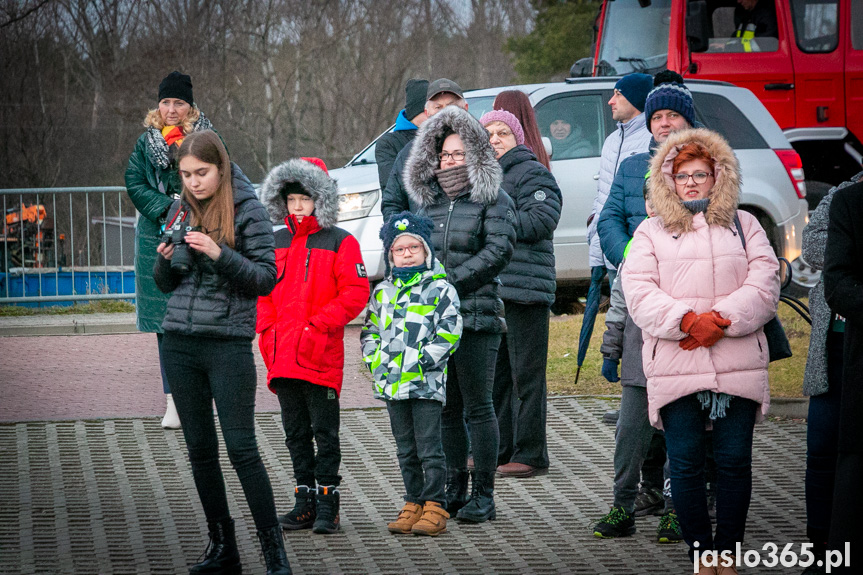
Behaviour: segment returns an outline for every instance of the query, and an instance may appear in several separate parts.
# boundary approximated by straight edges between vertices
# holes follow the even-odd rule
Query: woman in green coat
[[[190,76],[174,71],[161,81],[158,94],[158,108],[149,111],[144,121],[145,132],[138,139],[125,174],[125,183],[130,199],[137,209],[135,269],[137,327],[140,332],[157,333],[163,387],[167,400],[166,414],[161,423],[163,428],[178,429],[180,423],[167,382],[161,356],[162,322],[165,314],[168,295],[159,291],[153,279],[153,270],[167,211],[182,190],[175,155],[186,134],[196,131],[212,129],[210,121],[195,107]]]

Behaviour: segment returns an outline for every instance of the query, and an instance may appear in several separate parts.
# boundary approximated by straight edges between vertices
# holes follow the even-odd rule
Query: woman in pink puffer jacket
[[[740,184],[739,163],[724,138],[704,128],[675,133],[658,149],[651,163],[650,201],[657,215],[641,224],[636,231],[621,277],[632,319],[644,331],[643,361],[647,384],[650,421],[665,432],[670,466],[672,494],[685,540],[692,550],[734,551],[736,542],[742,541],[751,493],[752,432],[756,421],[762,419],[769,406],[768,349],[762,326],[776,314],[779,294],[779,265],[766,234],[752,214],[737,210]],[[716,487],[717,527],[713,538],[704,481],[705,435],[708,428],[713,430],[714,455],[717,467]],[[745,236],[745,246],[738,234],[739,228]],[[702,573],[714,573],[708,565]]]

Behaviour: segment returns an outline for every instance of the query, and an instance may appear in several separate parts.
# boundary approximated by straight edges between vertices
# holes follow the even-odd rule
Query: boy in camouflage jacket
[[[388,524],[391,533],[435,536],[446,531],[445,491],[446,469],[441,437],[441,415],[446,396],[447,360],[457,347],[463,329],[456,289],[448,282],[442,265],[435,259],[431,241],[432,221],[405,211],[389,219],[380,230],[387,258],[385,278],[374,290],[361,336],[363,358],[374,376],[374,397],[386,401],[398,452],[398,458],[406,490],[405,504],[396,521]]]

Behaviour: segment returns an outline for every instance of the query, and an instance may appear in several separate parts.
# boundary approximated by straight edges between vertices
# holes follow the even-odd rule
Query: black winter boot
[[[469,476],[467,470],[451,469],[447,469],[447,474],[445,495],[446,499],[446,510],[451,516],[455,516],[460,509],[468,502],[468,482]]]
[[[263,554],[267,569],[266,575],[291,575],[292,571],[284,548],[284,544],[281,527],[277,526],[272,528],[264,530],[258,530],[257,534],[261,544]]]
[[[495,471],[476,471],[472,472],[472,488],[470,500],[467,503],[457,514],[456,519],[462,521],[476,523],[480,523],[489,520],[494,520],[496,516],[495,504],[493,499],[493,495]]]
[[[223,575],[239,575],[243,572],[236,542],[234,521],[230,518],[220,522],[208,522],[209,534],[209,543],[203,554],[203,561],[191,566],[189,570],[190,575],[218,574]]]
[[[311,529],[315,521],[316,517],[315,499],[316,489],[302,485],[295,487],[295,506],[289,513],[278,517],[279,523],[284,530],[294,530]]]
[[[320,486],[319,484],[316,496],[316,517],[313,527],[313,532],[319,534],[332,534],[339,530],[340,526],[339,503],[339,489],[335,486]]]

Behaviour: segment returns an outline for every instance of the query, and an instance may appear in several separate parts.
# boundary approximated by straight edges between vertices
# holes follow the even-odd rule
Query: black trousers
[[[286,438],[285,443],[291,456],[296,484],[312,487],[316,485],[333,486],[340,486],[341,477],[338,473],[341,461],[340,441],[339,436],[340,416],[338,395],[334,389],[297,379],[274,379],[272,382],[276,390],[281,407],[281,416]]]
[[[447,468],[463,471],[467,467],[468,447],[472,450],[477,471],[494,473],[498,449],[498,426],[492,399],[492,392],[496,357],[501,338],[501,334],[469,331],[464,331],[457,351],[449,358],[446,394],[447,401],[442,414],[442,439]],[[468,437],[466,419],[470,427],[470,443]]]
[[[250,340],[186,336],[168,332],[163,335],[161,350],[170,387],[181,422],[195,483],[207,520],[211,522],[226,520],[230,517],[224,480],[219,460],[219,450],[212,406],[214,399],[229,458],[239,478],[257,528],[263,530],[278,526],[272,488],[256,442],[254,413],[257,378]]]
[[[497,461],[499,466],[512,461],[546,469],[549,465],[546,434],[547,396],[546,367],[547,363],[549,328],[549,307],[544,305],[526,305],[505,301],[506,321],[508,330],[503,339],[497,357],[494,385],[494,405],[499,427],[500,442]]]
[[[423,505],[429,500],[445,505],[446,464],[441,437],[441,420],[442,404],[438,401],[422,399],[387,400],[387,407],[390,418],[391,427],[397,446],[397,455],[406,491],[405,501]]]

